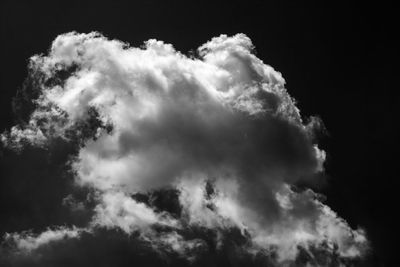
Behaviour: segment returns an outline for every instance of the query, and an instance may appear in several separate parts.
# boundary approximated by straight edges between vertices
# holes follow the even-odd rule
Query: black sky
[[[289,92],[297,101],[303,115],[319,115],[325,123],[328,133],[320,138],[321,147],[327,151],[327,183],[320,189],[327,197],[327,204],[354,227],[359,225],[365,228],[372,243],[373,253],[370,257],[372,266],[395,266],[397,249],[394,237],[398,224],[395,218],[397,209],[399,184],[397,175],[398,123],[395,111],[399,102],[395,87],[391,81],[395,76],[394,65],[395,48],[393,43],[396,33],[394,23],[394,8],[383,3],[363,5],[336,2],[328,5],[296,4],[284,4],[279,1],[226,2],[184,1],[134,1],[126,2],[108,1],[108,3],[63,1],[17,1],[5,0],[0,3],[1,15],[1,93],[0,132],[15,124],[10,101],[27,76],[27,59],[34,54],[46,52],[53,39],[59,34],[71,31],[83,32],[98,31],[108,37],[125,41],[137,46],[152,37],[173,44],[177,50],[186,53],[221,33],[229,35],[242,32],[248,35],[256,46],[257,56],[282,73],[286,80]],[[18,231],[25,229],[28,222],[15,219],[38,215],[46,212],[30,210],[28,215],[19,217],[6,208],[11,205],[7,185],[19,174],[6,172],[3,162],[0,212],[9,218],[5,220],[0,219],[1,230]],[[26,189],[34,188],[33,194],[42,187],[37,185],[25,185]],[[58,223],[57,218],[46,218],[43,227],[49,221]],[[85,219],[83,214],[78,221],[71,219],[71,223],[78,224]],[[42,206],[52,207],[43,200]],[[22,201],[21,213],[25,212]],[[63,188],[55,184],[53,188]]]

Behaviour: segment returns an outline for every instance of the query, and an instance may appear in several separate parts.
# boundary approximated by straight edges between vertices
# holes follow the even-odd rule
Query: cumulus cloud
[[[79,139],[79,150],[67,163],[73,173],[75,186],[89,188],[94,192],[96,204],[89,228],[100,227],[120,229],[128,234],[137,233],[156,249],[161,247],[171,249],[183,255],[207,245],[199,238],[188,238],[185,232],[197,227],[214,231],[217,237],[215,243],[222,242],[224,234],[231,229],[238,229],[248,242],[242,243],[241,251],[252,254],[261,253],[278,263],[293,262],[305,251],[310,257],[309,263],[318,265],[317,254],[322,251],[329,257],[350,258],[362,257],[367,247],[365,233],[360,229],[354,230],[321,201],[320,196],[311,190],[294,190],[292,186],[298,183],[311,183],[320,178],[326,153],[318,147],[313,138],[316,122],[304,123],[299,110],[285,88],[285,81],[281,74],[255,56],[251,40],[244,33],[231,36],[221,35],[199,47],[197,57],[188,57],[175,50],[173,46],[157,40],[149,40],[140,49],[119,41],[108,39],[98,33],[80,34],[73,32],[58,36],[54,41],[48,54],[31,57],[30,69],[40,75],[38,98],[33,100],[35,105],[27,123],[12,127],[10,131],[2,134],[2,142],[7,147],[20,150],[26,145],[45,147],[58,138],[68,142]],[[180,211],[178,215],[157,207],[149,196],[161,190],[175,190]],[[32,249],[43,244],[49,234],[45,232],[37,237],[14,238],[20,245],[25,239]],[[68,235],[58,231],[57,237]],[[141,200],[136,196],[146,196]]]

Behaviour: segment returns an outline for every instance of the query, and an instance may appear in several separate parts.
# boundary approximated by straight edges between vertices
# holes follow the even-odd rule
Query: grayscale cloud
[[[72,32],[56,37],[47,55],[35,55],[30,60],[30,72],[38,76],[38,95],[33,101],[34,108],[27,122],[16,125],[1,135],[3,146],[23,154],[26,146],[48,149],[58,140],[68,143],[79,143],[77,153],[64,162],[75,180],[70,193],[63,196],[65,205],[76,211],[91,209],[92,215],[86,225],[71,228],[63,225],[50,225],[46,231],[39,233],[19,232],[5,234],[6,243],[14,248],[13,253],[34,252],[52,243],[73,241],[90,235],[95,237],[100,229],[118,230],[147,244],[154,251],[167,251],[193,262],[209,246],[202,236],[188,235],[194,228],[213,232],[216,249],[224,246],[229,232],[235,229],[246,241],[236,245],[239,254],[265,256],[275,265],[290,264],[307,254],[309,266],[320,266],[332,264],[334,258],[338,264],[364,256],[369,246],[363,229],[353,229],[322,201],[322,196],[310,189],[298,189],[295,184],[318,184],[324,170],[325,152],[319,148],[314,137],[315,126],[319,124],[316,118],[304,121],[295,102],[288,93],[282,75],[254,55],[252,42],[245,34],[219,36],[199,47],[196,56],[187,56],[175,50],[173,45],[151,39],[138,49],[118,40],[110,40],[98,33],[81,34]],[[155,194],[164,195],[176,192],[175,202],[180,212],[174,212],[157,204]],[[84,200],[73,199],[73,191],[84,188],[91,192]],[[87,199],[91,199],[93,206],[86,205]]]

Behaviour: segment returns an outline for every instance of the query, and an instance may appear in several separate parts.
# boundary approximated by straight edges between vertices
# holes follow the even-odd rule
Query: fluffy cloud
[[[139,232],[142,238],[157,247],[167,247],[181,254],[204,247],[202,240],[185,238],[184,232],[194,227],[209,229],[223,235],[227,230],[237,228],[249,241],[241,249],[249,253],[261,253],[279,262],[294,262],[302,250],[313,257],[323,250],[328,258],[338,254],[340,258],[362,257],[368,242],[363,231],[352,229],[328,207],[321,202],[319,195],[310,190],[296,191],[291,186],[297,183],[312,183],[323,170],[325,154],[313,140],[314,121],[305,125],[295,103],[286,90],[282,75],[256,57],[252,52],[253,46],[250,39],[242,33],[231,37],[223,35],[215,38],[198,48],[198,58],[186,56],[176,51],[171,44],[149,39],[142,48],[135,48],[116,40],[109,40],[97,33],[83,34],[69,33],[56,37],[47,56],[33,56],[30,65],[32,71],[41,74],[38,98],[33,101],[36,105],[27,124],[15,126],[1,137],[4,145],[21,151],[24,144],[45,147],[59,137],[67,142],[80,139],[80,146],[76,155],[68,164],[75,175],[75,187],[87,187],[95,192],[96,205],[90,227],[119,228],[128,234]],[[179,192],[177,200],[182,212],[177,216],[154,206],[150,201],[140,201],[134,196],[150,194],[165,189]],[[27,238],[29,244],[41,245],[42,235],[35,239]],[[69,73],[61,78],[60,72]]]

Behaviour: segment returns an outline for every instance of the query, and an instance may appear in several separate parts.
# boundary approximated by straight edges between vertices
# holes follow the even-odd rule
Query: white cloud
[[[29,232],[19,233],[5,233],[5,241],[14,244],[19,251],[22,252],[28,253],[40,247],[41,246],[46,245],[52,242],[56,242],[65,239],[71,238],[75,238],[79,237],[80,233],[83,230],[74,227],[72,228],[60,227],[53,230],[49,229],[39,234],[33,234]]]
[[[361,256],[366,246],[365,234],[360,230],[353,230],[328,207],[321,203],[310,189],[299,194],[292,191],[289,185],[298,181],[311,182],[323,168],[325,154],[312,140],[312,123],[305,125],[293,100],[284,87],[285,81],[280,73],[264,63],[253,54],[251,40],[242,33],[231,37],[222,35],[199,47],[200,59],[190,58],[176,51],[172,45],[155,40],[146,41],[144,48],[135,48],[116,40],[109,40],[97,33],[83,34],[69,33],[56,37],[48,56],[35,56],[31,58],[33,65],[50,78],[58,71],[75,64],[78,68],[62,85],[42,86],[37,109],[32,114],[30,123],[23,129],[13,127],[9,135],[2,134],[3,144],[19,143],[23,138],[39,145],[55,136],[66,138],[65,131],[89,119],[88,110],[95,108],[103,125],[113,125],[111,133],[97,128],[95,140],[86,140],[72,166],[76,174],[76,185],[93,187],[99,194],[93,225],[122,228],[125,232],[142,231],[147,239],[156,237],[151,227],[159,224],[178,229],[182,227],[183,220],[190,225],[199,225],[216,230],[235,226],[250,234],[254,245],[251,249],[268,251],[273,247],[281,260],[294,260],[299,247],[319,246],[323,243],[335,244],[343,257]],[[130,195],[165,188],[177,188],[181,191],[180,200],[185,216],[175,220],[165,212],[158,212],[149,206],[134,200]],[[183,238],[176,234],[157,238],[182,251]],[[214,180],[215,194],[207,198],[204,186],[209,179]],[[41,118],[56,118],[40,123]]]
[[[129,234],[137,230],[145,233],[148,232],[152,232],[149,226],[156,224],[173,227],[177,227],[177,222],[167,214],[163,214],[157,213],[145,204],[137,202],[131,198],[120,192],[106,192],[102,197],[102,202],[95,208],[96,212],[96,215],[93,221],[94,225],[112,228],[116,227],[120,228]]]

